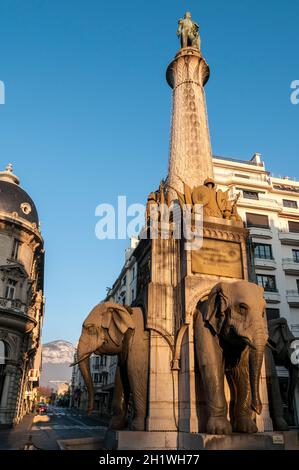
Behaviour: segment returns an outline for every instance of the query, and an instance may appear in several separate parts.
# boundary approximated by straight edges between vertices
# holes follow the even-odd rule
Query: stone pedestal
[[[149,400],[146,431],[163,431],[195,433],[204,432],[207,419],[205,408],[205,399],[195,359],[193,323],[194,316],[198,303],[205,300],[216,283],[223,280],[230,282],[242,279],[248,280],[247,252],[248,230],[244,228],[243,223],[205,216],[203,227],[203,245],[201,249],[190,251],[185,250],[184,240],[164,239],[151,240],[150,255],[150,281],[147,287],[146,325],[150,332]],[[256,422],[260,432],[273,430],[269,412],[265,368],[263,365],[261,377],[260,392],[263,405],[262,416],[256,416]],[[226,398],[230,401],[229,388],[226,384]]]
[[[275,432],[251,434],[241,434],[235,433],[231,435],[211,435],[200,433],[174,432],[143,432],[121,431],[108,431],[104,440],[104,448],[111,450],[174,450],[190,450],[194,451],[213,450],[299,450],[299,442],[298,433],[294,431],[282,432]]]

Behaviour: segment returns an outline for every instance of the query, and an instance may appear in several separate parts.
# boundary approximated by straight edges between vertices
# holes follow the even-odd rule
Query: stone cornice
[[[19,217],[17,213],[13,213],[9,214],[5,212],[0,211],[0,228],[2,223],[4,226],[9,225],[13,225],[17,226],[20,230],[25,231],[28,233],[32,234],[42,242],[43,242],[43,239],[40,231],[36,225],[35,223],[31,223],[20,217]]]

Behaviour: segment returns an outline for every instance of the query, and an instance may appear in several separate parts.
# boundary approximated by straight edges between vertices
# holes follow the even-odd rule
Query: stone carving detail
[[[177,194],[180,203],[182,207],[186,204],[191,205],[193,212],[196,212],[196,205],[199,205],[203,207],[203,216],[222,218],[235,221],[242,221],[241,217],[238,214],[236,205],[239,198],[239,194],[234,200],[229,200],[228,195],[228,191],[224,192],[216,189],[215,182],[211,177],[205,180],[203,185],[191,189],[186,183],[182,181],[184,189],[182,193],[172,188]],[[181,180],[179,176],[176,177]]]

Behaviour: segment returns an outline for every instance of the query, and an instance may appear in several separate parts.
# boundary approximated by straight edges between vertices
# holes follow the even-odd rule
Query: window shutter
[[[288,222],[289,228],[289,230],[290,232],[299,233],[299,222],[291,221]]]
[[[247,228],[248,227],[254,227],[269,228],[269,222],[268,217],[269,216],[265,215],[250,213],[246,213]],[[299,222],[298,225],[299,227]]]

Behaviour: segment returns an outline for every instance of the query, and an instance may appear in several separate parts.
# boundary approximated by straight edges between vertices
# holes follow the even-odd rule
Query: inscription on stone
[[[241,246],[239,243],[227,241],[205,238],[201,250],[192,251],[191,258],[191,268],[193,273],[197,273],[215,275],[220,275],[226,277],[243,279],[243,268],[241,252]]]

